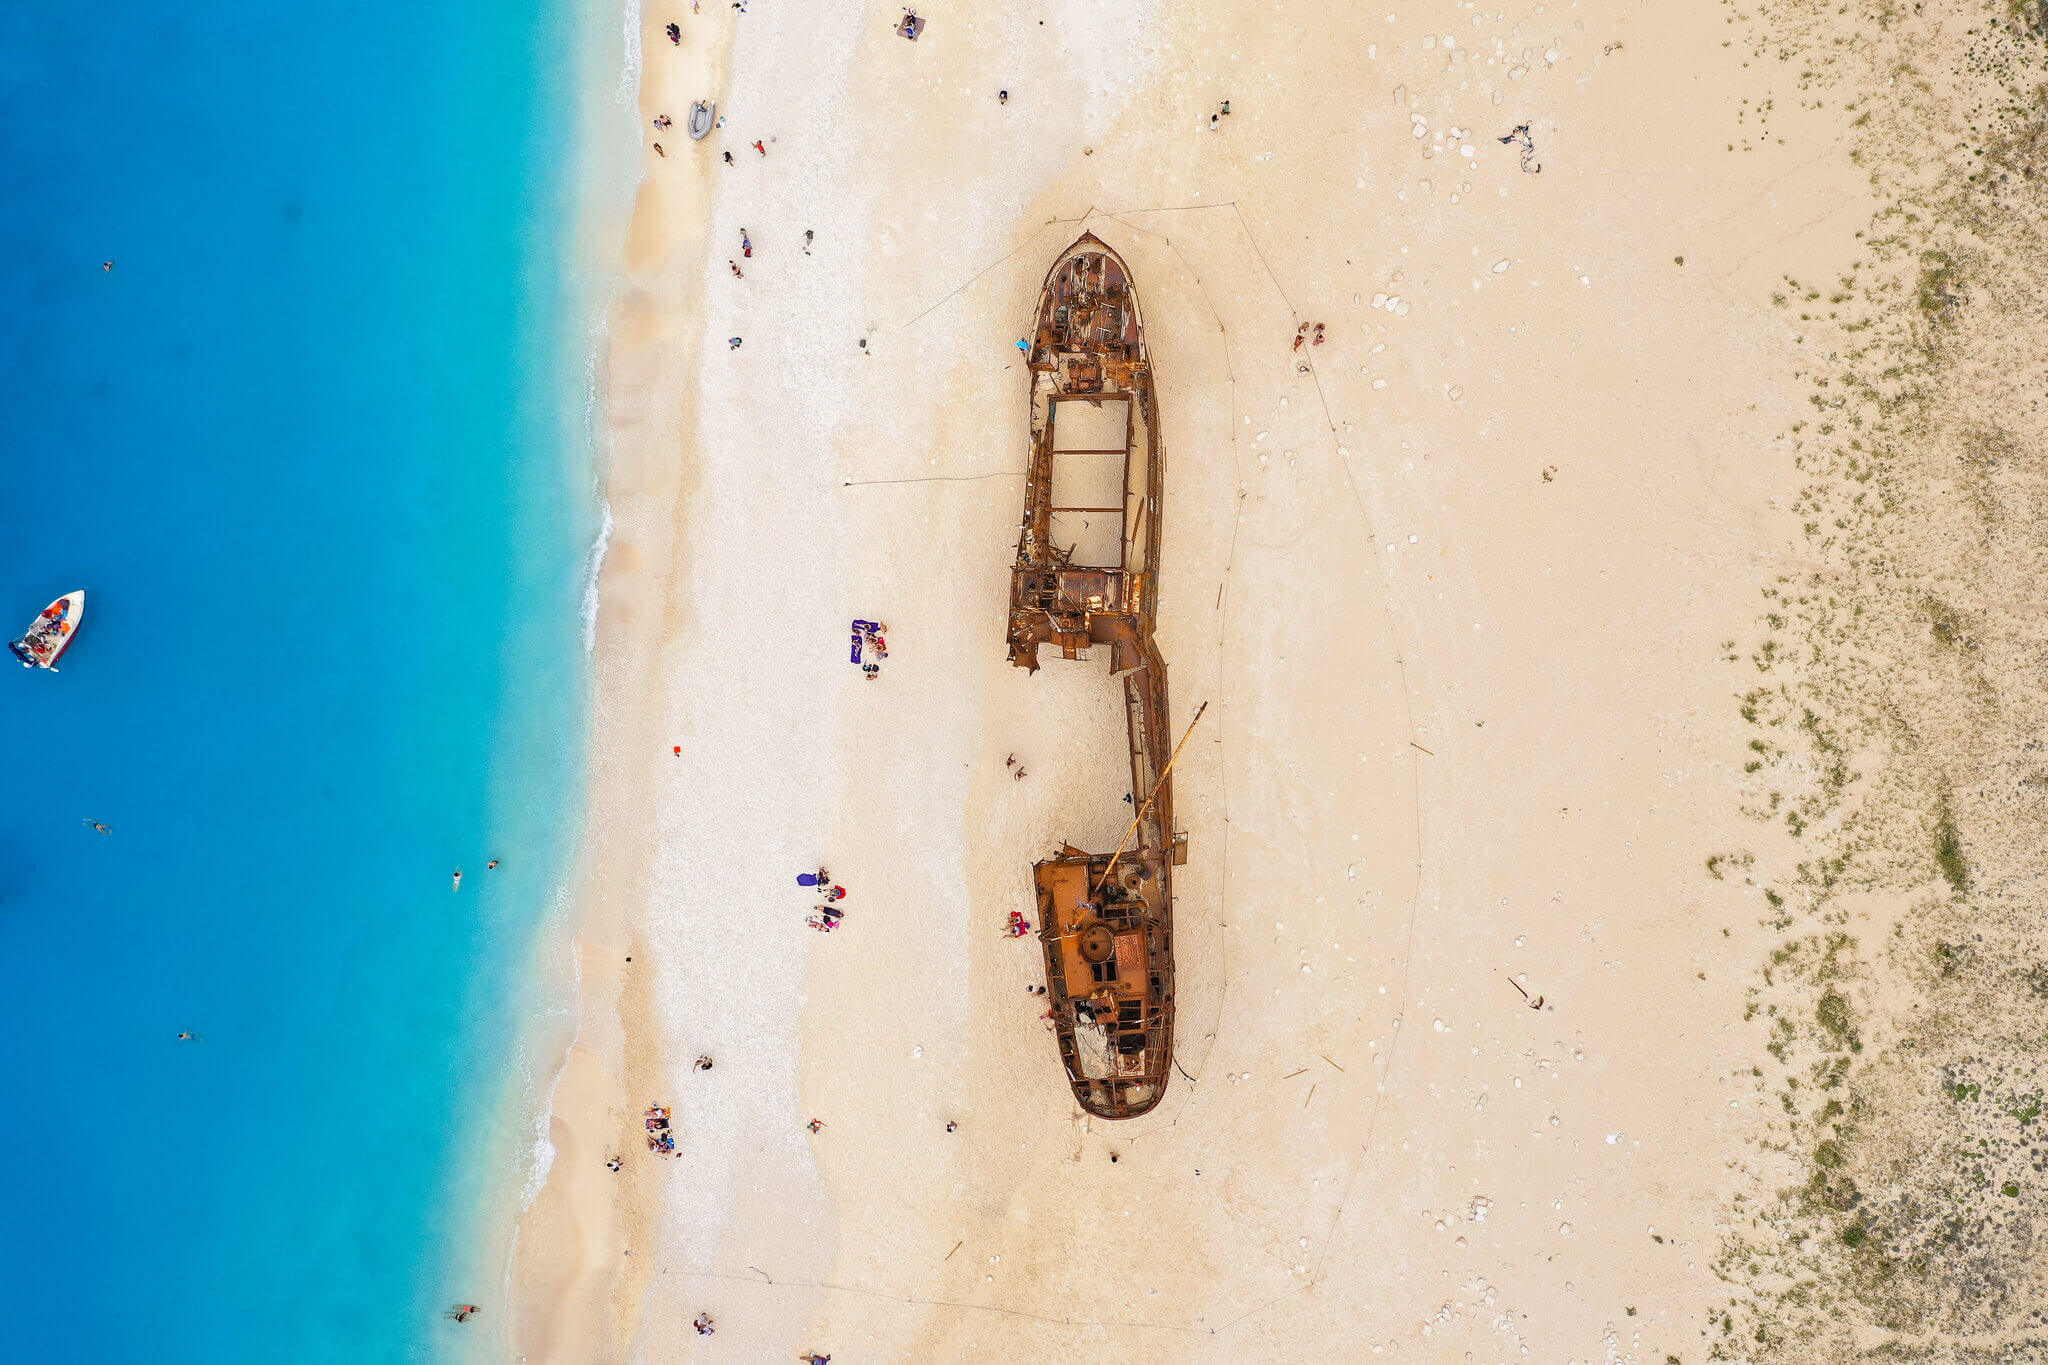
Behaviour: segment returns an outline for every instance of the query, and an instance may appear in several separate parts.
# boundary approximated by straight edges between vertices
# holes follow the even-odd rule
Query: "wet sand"
[[[719,94],[730,11],[693,15],[686,4],[651,4],[642,12],[640,122],[646,142],[642,177],[620,252],[623,267],[600,367],[610,425],[606,495],[612,523],[599,588],[589,806],[579,866],[581,925],[573,948],[579,996],[579,1027],[553,1093],[549,1137],[555,1151],[547,1182],[519,1223],[512,1270],[513,1345],[522,1360],[573,1362],[624,1359],[640,1335],[648,1268],[630,1254],[651,1237],[659,1197],[640,1121],[646,1094],[664,1088],[668,1060],[650,991],[654,962],[646,951],[650,889],[645,875],[659,842],[646,795],[655,785],[661,660],[688,618],[668,572],[685,524],[685,498],[694,476],[688,452],[705,210],[716,181],[716,142],[693,143],[686,130],[690,101]],[[686,30],[682,44],[671,44],[663,30],[672,21]],[[663,113],[674,123],[665,131],[651,125]],[[616,1174],[604,1164],[614,1154],[623,1160]]]

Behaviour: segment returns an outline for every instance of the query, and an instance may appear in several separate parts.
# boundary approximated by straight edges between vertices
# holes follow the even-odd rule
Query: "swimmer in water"
[[[198,1041],[198,1035],[190,1031],[182,1031],[177,1036],[177,1041]]]
[[[452,884],[452,890],[459,892],[460,885],[463,875],[462,870],[458,869],[453,873]]]
[[[500,860],[492,859],[487,864],[487,870],[494,870],[499,866]]]
[[[112,832],[111,827],[103,823],[87,819],[84,823],[95,831],[104,835]]]

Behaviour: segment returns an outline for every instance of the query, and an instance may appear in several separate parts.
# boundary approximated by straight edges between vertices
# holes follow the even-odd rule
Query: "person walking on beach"
[[[743,257],[750,259],[752,254],[752,247],[750,237],[746,229],[742,226],[741,230],[743,253]]]
[[[808,1121],[806,1126],[811,1133],[815,1134],[821,1131],[825,1124],[821,1119],[813,1118]]]
[[[729,258],[728,264],[733,274],[736,278],[744,278],[743,272],[736,262]]]
[[[759,139],[752,143],[753,148],[765,159],[766,153],[765,147]]]
[[[666,27],[666,33],[673,45],[680,45],[681,31],[678,24],[671,22]]]
[[[804,241],[803,254],[810,255],[811,253],[810,249],[814,238],[814,232],[807,229],[804,234]]]
[[[723,152],[723,157],[725,164],[729,165],[734,164],[733,154],[729,150]]]

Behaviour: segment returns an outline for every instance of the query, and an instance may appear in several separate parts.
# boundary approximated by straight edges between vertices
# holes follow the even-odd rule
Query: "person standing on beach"
[[[810,255],[811,253],[810,249],[814,238],[814,231],[806,229],[804,236],[804,241],[803,254]]]
[[[730,165],[735,163],[732,154],[729,150],[723,152],[723,157],[725,164]]]
[[[746,229],[742,226],[741,230],[743,253],[743,257],[747,258],[751,258],[752,252],[752,247],[750,237]]]

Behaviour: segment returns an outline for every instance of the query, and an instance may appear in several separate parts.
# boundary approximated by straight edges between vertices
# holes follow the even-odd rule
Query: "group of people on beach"
[[[879,661],[888,657],[885,637],[886,625],[876,622],[856,619],[851,622],[851,662],[860,667],[867,680],[876,680],[879,675]],[[869,657],[863,661],[864,646]]]
[[[832,882],[828,868],[820,866],[815,872],[798,873],[797,880],[799,886],[814,889],[819,897],[813,913],[805,922],[820,932],[828,932],[837,927],[844,914],[835,904],[846,896],[846,888]]]
[[[670,1121],[671,1111],[667,1106],[654,1105],[649,1107],[645,1114],[645,1125],[648,1135],[647,1141],[650,1149],[659,1155],[674,1155],[676,1148]]]

